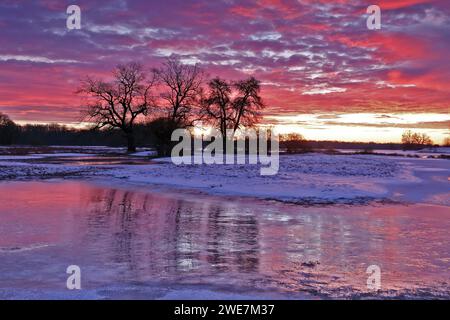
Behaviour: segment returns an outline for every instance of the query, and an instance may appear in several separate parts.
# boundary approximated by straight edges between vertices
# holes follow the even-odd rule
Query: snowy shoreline
[[[0,156],[0,181],[55,179],[97,179],[119,184],[126,184],[142,186],[162,186],[184,190],[195,190],[214,195],[237,196],[249,197],[287,202],[304,205],[365,204],[375,202],[429,203],[450,206],[448,187],[450,172],[450,161],[445,159],[431,159],[409,158],[374,155],[330,155],[319,153],[312,153],[296,155],[284,155],[280,157],[280,170],[276,176],[261,176],[259,173],[260,165],[241,165],[175,165],[167,158],[144,161],[138,165],[128,164],[87,164],[75,162],[87,156],[91,158],[100,155],[71,153],[69,154],[59,153],[52,155]]]

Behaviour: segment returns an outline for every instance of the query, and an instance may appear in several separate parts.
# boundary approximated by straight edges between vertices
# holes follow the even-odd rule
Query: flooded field
[[[407,297],[411,298],[450,297],[449,269],[450,265],[450,212],[449,207],[429,204],[401,205],[304,207],[267,201],[203,195],[195,192],[181,193],[153,187],[118,187],[99,182],[68,181],[0,182],[0,298],[86,298],[91,299],[126,298],[145,299],[278,298],[282,299],[313,298],[348,298]],[[81,268],[82,290],[70,291],[66,289],[66,270],[69,265],[77,265]],[[381,292],[368,291],[366,268],[375,264],[381,268]]]

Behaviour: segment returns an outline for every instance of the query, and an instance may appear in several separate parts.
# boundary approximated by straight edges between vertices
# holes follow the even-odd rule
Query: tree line
[[[118,147],[123,146],[123,138],[121,132],[117,130],[96,130],[75,128],[57,124],[35,124],[17,125],[6,115],[0,113],[0,145],[17,145],[46,146],[50,145],[61,146],[105,146]],[[137,124],[135,129],[136,140],[137,146],[154,146],[157,140],[152,136],[150,127],[148,123]]]
[[[21,126],[16,125],[8,116],[0,113],[0,145],[8,145],[12,144],[25,145],[65,145],[96,146],[100,145],[116,147],[123,146],[123,135],[120,130],[116,129],[108,130],[101,130],[79,129],[56,124],[42,125],[33,125],[29,124]],[[391,150],[402,149],[418,149],[424,147],[425,145],[416,144],[413,138],[420,134],[407,131],[404,135],[403,143],[380,143],[370,142],[366,143],[358,142],[326,141],[321,141],[307,140],[300,134],[293,133],[280,136],[280,147],[288,153],[299,153],[308,152],[314,149],[360,149],[364,150],[377,149],[387,149]],[[161,143],[164,130],[160,129],[167,121],[157,121],[156,120],[136,124],[134,129],[135,133],[136,145],[141,146],[154,147],[161,149]],[[443,146],[450,146],[450,138],[445,138]],[[421,137],[421,142],[429,140]],[[159,150],[161,155],[165,152]],[[165,151],[170,153],[170,149]]]

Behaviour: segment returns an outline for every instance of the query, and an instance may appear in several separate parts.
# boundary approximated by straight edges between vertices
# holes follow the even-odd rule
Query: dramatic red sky
[[[153,0],[47,0],[33,1],[1,0],[0,8],[0,110],[19,122],[52,122],[73,123],[78,120],[81,101],[74,93],[81,78],[88,74],[106,77],[116,64],[134,60],[149,66],[158,66],[165,57],[177,54],[185,63],[199,63],[210,75],[236,79],[254,75],[263,82],[263,97],[268,105],[264,121],[277,124],[284,131],[296,130],[310,138],[377,141],[398,140],[403,130],[411,128],[429,133],[438,142],[450,134],[450,0],[379,0],[373,3],[367,0],[238,0],[210,0],[206,1],[172,0],[159,1]],[[66,30],[66,7],[71,4],[79,5],[82,11],[82,30]],[[368,30],[366,26],[366,9],[371,4],[378,4],[382,11],[382,30]]]

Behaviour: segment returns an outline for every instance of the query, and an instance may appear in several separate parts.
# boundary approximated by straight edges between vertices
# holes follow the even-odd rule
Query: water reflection
[[[0,274],[0,286],[29,288],[38,285],[48,291],[65,276],[59,273],[69,264],[79,264],[84,271],[87,287],[93,289],[115,284],[128,284],[145,287],[156,292],[156,286],[185,285],[207,285],[234,292],[278,292],[294,298],[296,294],[307,292],[318,295],[345,296],[367,291],[365,269],[372,264],[380,265],[383,273],[383,290],[410,290],[425,289],[420,294],[449,294],[448,278],[450,263],[450,249],[449,244],[450,211],[448,207],[424,205],[409,206],[347,207],[308,208],[269,202],[209,197],[196,194],[116,188],[80,182],[36,183],[0,183]],[[36,265],[47,266],[38,272],[32,267]],[[14,249],[31,248],[28,252]],[[16,271],[19,264],[21,275]]]
[[[126,264],[130,270],[139,268],[162,274],[172,274],[181,272],[200,273],[207,267],[210,273],[232,272],[256,272],[259,264],[259,226],[254,214],[242,213],[238,206],[232,202],[226,203],[167,198],[160,194],[153,194],[113,189],[92,188],[89,200],[84,204],[87,208],[86,231],[86,243],[102,243],[104,251],[112,253],[112,258],[115,263]],[[110,243],[103,243],[108,239]]]

